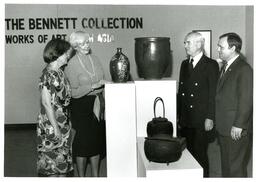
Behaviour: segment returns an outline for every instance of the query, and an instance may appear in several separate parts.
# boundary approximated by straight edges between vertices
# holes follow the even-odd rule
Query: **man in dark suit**
[[[242,41],[238,34],[232,33],[228,33],[219,37],[218,48],[219,57],[223,62],[223,66],[217,86],[215,101],[216,101],[216,129],[219,135],[218,136],[220,145],[221,153],[222,177],[247,177],[247,157],[249,150],[252,131],[252,122],[253,100],[253,72],[251,67],[241,58],[240,52],[242,45]]]
[[[208,143],[208,134],[213,128],[213,122],[215,114],[215,96],[219,70],[218,63],[214,60],[209,58],[204,55],[204,39],[200,33],[195,32],[191,32],[186,35],[184,42],[185,48],[188,58],[182,62],[180,72],[177,106],[178,124],[181,128],[180,131],[180,135],[186,138],[187,142],[187,147],[190,152],[203,168],[204,170],[204,177],[209,177],[209,165],[207,153]]]

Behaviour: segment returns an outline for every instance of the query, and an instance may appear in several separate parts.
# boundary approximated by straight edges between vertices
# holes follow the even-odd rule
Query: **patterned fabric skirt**
[[[71,125],[66,125],[62,127],[59,125],[60,126],[60,130],[62,134],[62,138],[60,139],[56,139],[54,134],[52,125],[51,125],[50,121],[46,121],[44,122],[40,122],[37,126],[37,149],[38,155],[37,166],[37,170],[38,174],[43,175],[49,176],[50,175],[56,175],[65,174],[73,170],[72,162],[71,141]]]

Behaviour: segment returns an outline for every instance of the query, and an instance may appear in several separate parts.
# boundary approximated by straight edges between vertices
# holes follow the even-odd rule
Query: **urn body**
[[[138,37],[140,38],[135,38],[135,59],[137,67],[138,75],[140,78],[149,79],[160,79],[164,76],[166,69],[168,66],[170,62],[170,38],[166,37]]]

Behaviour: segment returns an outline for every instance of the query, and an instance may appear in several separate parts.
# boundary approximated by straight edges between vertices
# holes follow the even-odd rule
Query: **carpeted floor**
[[[4,152],[5,150],[4,159],[4,177],[37,177],[36,168],[36,140],[35,125],[27,126],[21,125],[18,127],[5,127],[5,137]],[[209,154],[210,172],[210,177],[221,177],[220,160],[220,154],[219,147],[216,141],[215,141],[209,145],[208,156]],[[106,161],[106,157],[101,162],[100,177],[107,177]],[[252,161],[251,158],[248,167],[248,176],[252,178]],[[91,172],[88,164],[86,175],[90,177]]]
[[[5,130],[4,159],[4,177],[37,177],[36,166],[36,159],[37,155],[36,150],[36,132],[35,125],[31,125],[27,126],[22,125],[19,127],[6,127]],[[101,160],[100,177],[106,177],[106,158]],[[91,175],[90,164],[87,164],[86,176],[90,177]]]

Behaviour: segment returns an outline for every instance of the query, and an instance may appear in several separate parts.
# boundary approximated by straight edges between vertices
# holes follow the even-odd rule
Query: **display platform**
[[[106,139],[107,155],[106,153],[107,161],[107,177],[137,177],[137,163],[136,132],[136,127],[135,90],[135,84],[132,82],[129,83],[111,84],[105,84],[105,94],[106,128]]]
[[[165,117],[173,123],[174,132],[173,136],[176,137],[176,81],[170,80],[149,80],[145,81],[139,81],[123,83],[109,83],[105,85],[105,106],[106,126],[107,168],[107,177],[167,177],[171,179],[186,175],[189,177],[203,177],[203,170],[197,162],[187,150],[184,150],[180,160],[169,165],[150,162],[147,160],[144,154],[144,137],[147,136],[146,130],[147,124],[154,117],[153,104],[156,97],[160,97],[164,100],[165,108]],[[156,116],[162,116],[163,112],[163,107],[159,104],[156,107]]]
[[[203,170],[201,166],[199,164],[193,157],[187,149],[183,150],[181,158],[178,161],[170,163],[169,164],[163,163],[149,162],[145,155],[144,150],[144,137],[138,137],[137,139],[138,169],[138,177],[155,177],[168,178],[170,179],[184,177],[187,175],[187,177],[196,178],[203,178]]]

